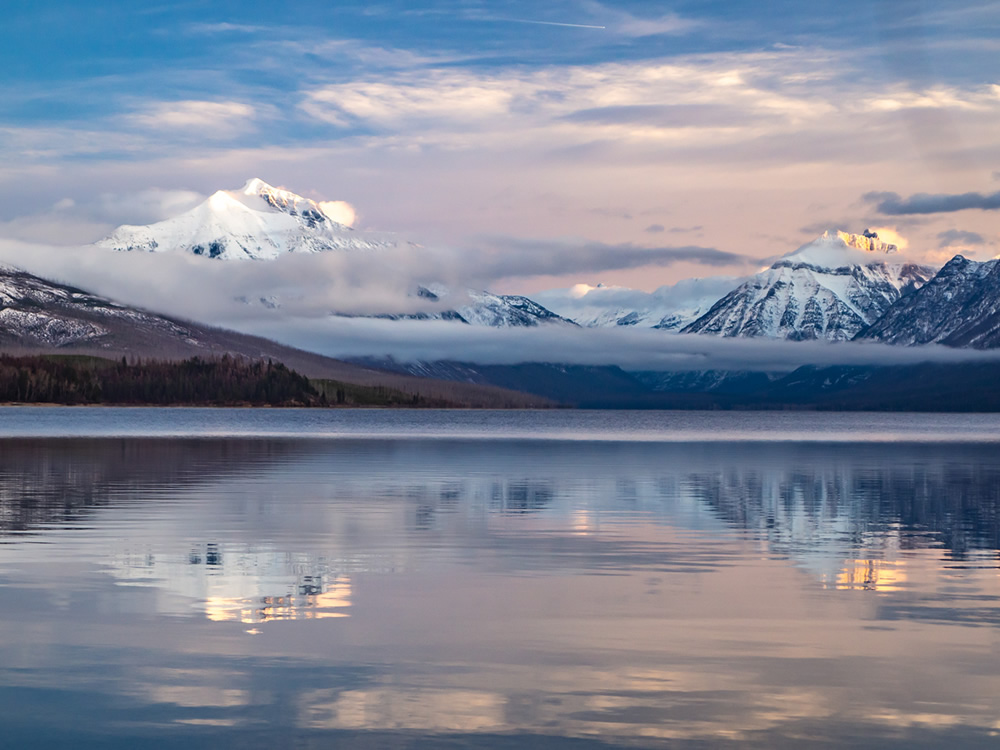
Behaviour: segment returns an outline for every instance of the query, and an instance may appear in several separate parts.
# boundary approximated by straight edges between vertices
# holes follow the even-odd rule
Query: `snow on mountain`
[[[1000,260],[976,262],[957,255],[944,266],[932,279],[911,295],[899,300],[877,321],[857,337],[896,344],[910,345],[936,343],[959,347],[988,348],[1000,347]]]
[[[859,235],[836,231],[824,233],[821,237],[780,259],[769,268],[755,275],[721,299],[705,314],[684,328],[681,332],[711,334],[732,337],[762,337],[794,340],[823,339],[838,341],[849,340],[884,314],[900,297],[924,284],[934,273],[933,269],[900,260],[893,262],[897,248],[878,239],[877,235],[867,231]]]
[[[188,212],[148,226],[122,226],[96,245],[114,250],[156,252],[178,251],[221,260],[273,260],[287,253],[314,253],[335,250],[377,250],[397,245],[394,239],[356,231],[336,221],[334,216],[344,216],[343,207],[333,203],[318,203],[286,190],[273,187],[258,179],[251,179],[239,191],[220,190]],[[462,296],[460,305],[455,309],[423,311],[410,314],[384,314],[376,317],[392,319],[450,319],[490,327],[533,326],[541,322],[564,321],[557,315],[524,297],[474,291]],[[236,301],[278,310],[283,302],[274,295],[258,295],[241,295]],[[425,289],[418,295],[436,300],[437,296]]]
[[[528,298],[520,295],[499,295],[486,292],[469,292],[469,303],[456,308],[458,313],[469,324],[493,327],[531,327],[546,323],[557,323],[573,324],[567,320]]]
[[[433,285],[433,289],[421,286],[417,288],[416,296],[432,303],[441,303],[441,309],[427,309],[412,313],[382,314],[373,317],[395,320],[447,320],[477,326],[504,328],[513,327],[533,327],[543,324],[559,323],[575,326],[574,322],[556,314],[526,297],[518,295],[498,295],[483,291],[471,291],[453,295],[445,286]],[[447,306],[451,301],[460,303],[452,307]]]
[[[180,251],[222,260],[273,259],[290,252],[311,253],[338,250],[374,250],[395,245],[393,240],[353,230],[324,213],[323,205],[285,190],[275,188],[256,178],[249,180],[240,190],[218,191],[196,207],[180,215],[146,226],[122,225],[96,245],[120,251],[142,251],[149,252]]]
[[[29,348],[45,347],[56,348],[87,345],[102,347],[124,328],[140,332],[141,336],[150,337],[154,334],[182,340],[195,345],[191,330],[165,318],[121,305],[72,287],[50,282],[15,268],[0,266],[0,343]]]
[[[552,311],[585,327],[640,327],[676,331],[704,314],[721,297],[741,283],[743,278],[717,277],[687,279],[672,285],[666,285],[650,292],[615,286],[578,284],[568,289],[556,289],[535,294],[534,298]]]

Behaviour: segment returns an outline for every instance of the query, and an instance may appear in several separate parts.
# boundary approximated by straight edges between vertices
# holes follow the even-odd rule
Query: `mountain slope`
[[[257,178],[249,180],[240,190],[218,191],[196,207],[180,215],[151,225],[141,226],[122,225],[96,245],[114,250],[155,252],[178,251],[225,260],[254,260],[273,259],[285,253],[310,253],[340,250],[375,250],[395,244],[392,240],[358,232],[326,215],[320,203],[271,186]]]
[[[462,303],[454,307],[444,307],[445,301],[442,297],[451,295],[441,287],[436,287],[440,294],[419,286],[416,296],[434,303],[441,302],[443,306],[438,310],[432,309],[411,313],[388,313],[364,316],[388,320],[436,320],[451,321],[476,326],[501,328],[532,327],[554,323],[576,326],[574,322],[556,314],[526,297],[518,295],[499,295],[486,292],[469,291],[463,295],[456,295]],[[360,317],[341,313],[341,317]]]
[[[546,400],[499,388],[462,383],[442,382],[380,371],[282,345],[262,338],[174,319],[122,305],[73,287],[48,281],[14,268],[0,267],[0,351],[16,354],[49,353],[84,354],[107,358],[134,357],[163,360],[174,360],[230,354],[255,359],[274,359],[309,377],[330,379],[363,386],[381,386],[462,406],[510,407],[543,406],[550,404]]]
[[[983,262],[970,261],[959,254],[946,264],[935,277],[913,294],[896,302],[884,315],[858,337],[895,344],[911,345],[937,343],[958,347],[993,348],[1000,346],[1000,259]]]
[[[682,332],[720,335],[730,337],[761,337],[794,340],[823,339],[837,341],[849,340],[884,314],[901,296],[925,283],[934,274],[932,269],[911,263],[891,262],[890,255],[896,251],[895,246],[882,243],[872,232],[859,235],[828,231],[822,237],[774,263],[771,267],[757,274],[721,299],[703,316],[684,328]]]

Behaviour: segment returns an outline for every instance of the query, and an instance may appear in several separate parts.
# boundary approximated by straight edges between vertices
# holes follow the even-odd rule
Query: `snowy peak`
[[[324,222],[328,222],[343,230],[349,230],[349,227],[339,223],[325,213],[321,204],[284,189],[274,187],[258,178],[251,178],[240,191],[219,191],[216,195],[222,194],[233,196],[235,192],[242,197],[247,205],[258,210],[278,212],[294,217],[301,217],[309,227],[313,227]],[[246,199],[257,199],[260,203],[256,206]]]
[[[779,260],[718,301],[707,313],[682,330],[687,333],[704,333],[724,336],[759,337],[799,340],[806,339],[849,340],[877,320],[901,297],[924,284],[935,272],[931,269],[890,257],[898,248],[879,239],[876,233],[866,230],[860,235],[837,231],[830,231]]]
[[[395,241],[354,230],[330,217],[324,210],[322,204],[268,184],[258,178],[248,180],[240,190],[220,190],[189,211],[161,222],[144,226],[123,225],[96,245],[114,250],[152,252],[179,251],[220,260],[273,259],[287,253],[312,253],[342,250],[373,250],[393,246]]]
[[[887,256],[898,252],[898,246],[880,240],[876,233],[867,229],[860,235],[837,230],[829,230],[819,237],[778,260],[773,267],[803,264],[825,269],[832,269],[850,266],[860,266],[884,263],[890,260]]]
[[[898,246],[888,243],[881,240],[876,232],[865,229],[862,234],[853,234],[838,230],[824,232],[823,238],[829,238],[836,237],[849,247],[869,253],[883,253],[888,254],[898,252]]]

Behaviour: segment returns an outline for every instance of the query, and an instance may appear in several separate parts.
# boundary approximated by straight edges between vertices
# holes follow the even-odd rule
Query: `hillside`
[[[253,360],[274,360],[312,379],[327,379],[360,386],[387,388],[417,397],[463,407],[526,408],[552,405],[548,399],[491,386],[439,381],[380,371],[278,344],[270,340],[172,318],[123,305],[74,287],[52,282],[17,269],[0,267],[0,352],[12,355],[75,354],[117,360],[123,357],[132,359],[177,361],[194,358],[214,358],[227,354]]]

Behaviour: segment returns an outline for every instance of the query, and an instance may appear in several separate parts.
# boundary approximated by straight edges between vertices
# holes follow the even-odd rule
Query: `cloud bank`
[[[905,198],[894,192],[869,192],[862,196],[864,201],[875,204],[876,211],[888,215],[901,215],[946,213],[972,209],[987,210],[1000,210],[1000,192],[989,194],[970,192],[959,194],[940,194],[918,193]]]
[[[55,280],[66,282],[128,304],[190,320],[233,329],[335,357],[392,356],[401,360],[454,360],[487,363],[551,362],[598,365],[617,365],[629,369],[676,370],[726,369],[780,371],[806,364],[903,364],[927,361],[976,361],[1000,356],[1000,352],[978,352],[935,347],[907,348],[871,343],[790,342],[671,334],[656,330],[586,329],[560,324],[518,329],[490,329],[446,321],[401,321],[335,316],[332,312],[375,313],[437,309],[449,304],[448,298],[437,304],[413,296],[413,273],[420,267],[426,272],[426,258],[403,250],[376,260],[373,254],[354,256],[348,253],[291,254],[270,262],[221,262],[179,253],[117,253],[97,248],[57,248],[0,240],[0,261]],[[260,302],[277,300],[280,306]]]

